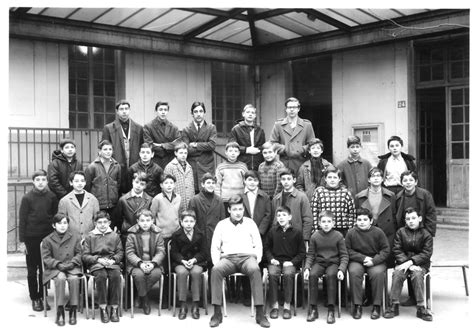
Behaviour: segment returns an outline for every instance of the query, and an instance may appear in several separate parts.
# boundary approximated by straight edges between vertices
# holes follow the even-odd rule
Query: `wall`
[[[372,123],[382,123],[381,148],[380,154],[387,152],[385,141],[392,135],[397,135],[403,138],[405,142],[404,151],[414,153],[416,146],[416,133],[413,126],[409,129],[409,119],[408,114],[415,114],[414,103],[409,100],[408,86],[409,82],[409,70],[408,61],[409,47],[408,43],[393,44],[361,49],[333,54],[333,89],[332,93],[333,105],[333,151],[335,164],[339,162],[347,156],[346,140],[348,135],[352,134],[352,126],[357,124]],[[398,108],[397,101],[405,101],[405,108]],[[410,121],[414,122],[412,115],[410,115]]]
[[[10,38],[9,43],[9,115],[8,126],[35,127],[68,127],[68,53],[67,46],[59,44]]]

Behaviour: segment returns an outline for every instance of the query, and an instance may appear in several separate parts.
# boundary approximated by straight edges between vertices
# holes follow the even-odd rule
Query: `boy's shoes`
[[[199,309],[199,305],[197,303],[193,303],[191,310],[191,314],[193,319],[199,319],[200,317]]]
[[[65,317],[64,319],[65,314],[64,310],[64,306],[59,306],[57,307],[56,320],[56,324],[59,326],[64,326],[65,324]]]
[[[419,319],[420,318],[425,321],[433,321],[431,313],[427,310],[426,310],[424,306],[417,306],[417,310],[416,315]]]
[[[291,319],[291,310],[289,309],[283,309],[283,316],[282,314],[283,319]]]
[[[279,315],[279,309],[277,308],[273,308],[272,310],[271,308],[270,314],[270,318],[273,319],[277,319]]]
[[[118,307],[116,308],[111,308],[111,312],[110,319],[111,322],[119,322],[120,320],[118,311]]]
[[[260,325],[261,327],[268,328],[270,327],[270,323],[266,317],[265,315],[261,314],[262,315],[257,314],[256,317],[256,323]]]
[[[71,306],[69,312],[69,324],[72,325],[76,325],[77,321],[77,306]]]
[[[395,316],[399,316],[399,304],[397,303],[393,303],[390,308],[387,309],[384,315],[384,318],[391,319],[389,318],[394,318]]]
[[[327,321],[328,324],[333,324],[335,323],[335,319],[334,310],[328,310]]]
[[[380,318],[380,306],[378,305],[374,305],[372,309],[372,312],[370,318],[374,320]]]
[[[109,314],[107,308],[101,308],[99,309],[100,311],[100,315],[102,323],[108,323],[110,321],[109,316]]]
[[[307,321],[309,322],[313,322],[314,321],[319,317],[318,310],[316,306],[313,306],[310,311],[310,312],[307,317]]]
[[[401,306],[415,306],[416,304],[416,300],[414,298],[410,297],[405,301],[400,303]]]
[[[143,311],[145,315],[149,315],[151,311],[151,307],[149,301],[148,296],[144,296],[141,302]]]
[[[222,313],[213,313],[215,314],[211,317],[210,324],[209,324],[211,328],[219,326],[220,323],[222,323]]]
[[[362,306],[360,305],[354,305],[353,313],[352,315],[354,319],[360,319],[362,316]]]
[[[187,313],[188,310],[186,305],[182,305],[180,308],[179,314],[178,316],[179,320],[183,320],[186,319]]]
[[[35,311],[39,312],[44,310],[44,308],[42,304],[43,303],[38,300],[32,300],[32,309]]]

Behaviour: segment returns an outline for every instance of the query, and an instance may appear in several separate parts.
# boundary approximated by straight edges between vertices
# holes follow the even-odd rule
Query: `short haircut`
[[[163,173],[160,178],[160,182],[161,184],[164,183],[167,179],[171,179],[172,180],[176,183],[176,177],[174,175],[167,173]]]
[[[217,180],[216,176],[208,172],[204,173],[201,179],[201,183],[205,183],[208,180],[214,180],[212,181],[217,182]]]
[[[256,107],[255,106],[251,104],[248,104],[244,106],[242,112],[242,113],[246,111],[247,109],[251,108],[256,110]]]
[[[70,223],[70,220],[68,216],[62,213],[58,213],[54,215],[52,219],[52,223],[53,225],[58,223],[62,221],[65,217],[68,224]]]
[[[69,182],[72,182],[74,179],[75,175],[80,175],[84,177],[85,180],[86,178],[86,176],[84,171],[76,170],[78,171],[72,171],[69,175]]]
[[[330,219],[334,220],[334,216],[335,217],[333,212],[329,210],[322,210],[319,214],[319,219],[322,219],[323,217],[332,218]]]
[[[181,142],[179,143],[174,147],[174,151],[176,152],[181,149],[185,149],[188,150],[188,146],[185,142]]]
[[[98,211],[95,216],[94,220],[95,222],[102,218],[105,218],[109,220],[110,221],[111,221],[109,213],[105,211],[101,210],[102,211]]]
[[[400,176],[400,182],[402,182],[404,177],[406,176],[410,176],[411,175],[417,182],[418,180],[418,174],[414,171],[407,170],[407,171],[402,172]]]
[[[133,180],[136,180],[145,182],[149,182],[149,175],[142,171],[138,171],[133,174]]]
[[[183,221],[185,217],[191,217],[196,221],[197,219],[196,214],[194,210],[189,209],[181,212],[180,217],[180,221]]]
[[[60,140],[59,146],[62,150],[66,144],[70,144],[74,145],[75,148],[76,146],[76,144],[74,140],[70,138],[64,138]]]
[[[291,211],[290,207],[289,207],[285,205],[282,205],[278,207],[277,208],[275,211],[275,215],[279,212],[285,212],[289,214],[290,215],[291,215]]]
[[[276,144],[270,141],[265,142],[262,146],[262,150],[265,149],[272,149],[275,153],[276,148]]]
[[[285,107],[287,107],[287,104],[290,102],[297,102],[299,107],[301,105],[299,100],[297,98],[293,97],[288,97],[290,98],[286,99],[285,103]]]
[[[360,216],[361,215],[369,216],[367,217],[372,220],[373,216],[371,211],[365,208],[358,208],[356,211],[356,217]]]
[[[140,210],[136,213],[136,219],[138,220],[142,215],[146,217],[151,217],[153,220],[153,212],[152,214],[151,210],[145,208]]]
[[[375,173],[379,173],[383,178],[383,172],[380,168],[376,167],[372,167],[369,171],[368,174],[368,178],[372,177]]]
[[[146,143],[146,142],[142,144],[141,143],[140,149],[145,148],[151,149],[153,153],[153,147],[150,143]]]
[[[203,109],[204,113],[206,113],[206,110],[204,102],[196,101],[191,105],[191,114],[192,114],[194,109],[199,106],[201,106]]]
[[[407,214],[415,213],[419,216],[420,216],[420,212],[416,208],[412,207],[407,207],[409,208],[406,208],[404,212],[404,214],[405,218]]]
[[[32,180],[34,181],[36,177],[41,176],[47,176],[47,172],[43,169],[39,169],[35,171],[32,175]]]
[[[323,149],[324,151],[324,145],[322,141],[318,138],[313,138],[308,141],[308,151],[311,147],[312,146],[317,144],[320,145],[322,151]]]
[[[124,99],[117,101],[115,107],[116,110],[118,110],[118,108],[122,105],[128,105],[129,109],[131,107],[130,102]]]
[[[392,136],[387,140],[387,148],[390,144],[390,142],[394,141],[398,141],[402,147],[403,145],[403,140],[398,136],[394,136],[396,135]]]
[[[232,195],[229,200],[228,203],[229,208],[231,208],[232,205],[243,204],[243,198],[239,195]]]
[[[333,166],[329,166],[324,172],[324,177],[328,177],[326,176],[330,173],[336,173],[336,174],[340,179],[341,177],[341,171],[337,168]]]
[[[228,142],[225,147],[225,151],[226,151],[230,148],[235,148],[239,149],[240,152],[239,145],[237,142],[233,141],[232,142]]]
[[[244,173],[244,180],[245,180],[249,177],[251,177],[255,179],[260,182],[260,178],[257,171],[253,170],[249,170]]]
[[[362,145],[360,137],[355,135],[352,135],[347,138],[347,148],[354,144]]]
[[[155,111],[158,110],[159,106],[167,106],[168,110],[169,110],[170,107],[168,102],[162,101],[158,101],[155,106]]]
[[[283,168],[280,173],[279,176],[280,178],[284,176],[285,175],[290,175],[294,178],[296,177],[294,172],[293,169],[289,168]]]
[[[100,150],[104,147],[102,146],[108,145],[112,147],[113,150],[113,146],[112,143],[108,140],[103,140],[101,141],[100,142],[98,146],[99,151]]]

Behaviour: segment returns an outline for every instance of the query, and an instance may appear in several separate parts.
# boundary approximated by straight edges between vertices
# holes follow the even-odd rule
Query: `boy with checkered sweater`
[[[272,142],[267,142],[262,145],[262,154],[265,161],[260,164],[258,168],[258,172],[260,179],[260,189],[266,193],[271,199],[278,193],[282,190],[282,187],[280,179],[280,174],[285,168],[284,164],[281,161],[277,160],[276,144]]]

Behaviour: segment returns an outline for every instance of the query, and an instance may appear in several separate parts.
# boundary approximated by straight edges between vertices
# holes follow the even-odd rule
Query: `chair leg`
[[[338,318],[340,318],[341,312],[341,280],[338,280]]]
[[[254,309],[255,311],[254,303],[254,299],[252,294],[251,299],[251,317],[254,317],[255,316]]]
[[[469,292],[467,276],[466,270],[467,266],[465,265],[463,265],[462,268],[464,281],[465,289],[466,296],[469,296]]]
[[[202,274],[203,282],[203,297],[204,295],[203,302],[206,316],[207,314],[208,316],[208,302],[207,295],[208,291],[207,287],[208,283],[208,278],[206,274]]]
[[[124,283],[124,279],[122,274],[121,276],[121,281],[120,285],[121,289],[119,303],[118,312],[119,310],[119,316],[122,317],[123,315],[122,311],[123,307],[123,301]]]
[[[425,302],[426,308],[430,310],[431,311],[433,311],[432,298],[431,279],[431,275],[429,274],[425,276],[425,290],[426,294],[425,296],[426,300]]]
[[[170,277],[170,280],[173,280],[173,317],[177,316],[176,315],[176,292],[177,284],[176,286],[177,280],[176,281],[177,276],[175,275],[173,275],[171,279]],[[171,284],[170,282],[169,287],[171,290]]]
[[[165,276],[161,275],[160,283],[160,287],[159,302],[158,312],[158,316],[162,316],[161,315],[162,300],[163,294],[164,278],[164,277]]]
[[[84,276],[83,275],[83,280],[84,286],[83,285],[84,291],[84,297],[86,309],[86,319],[89,319],[89,314],[88,297],[88,296],[87,278]]]
[[[95,319],[95,295],[94,297],[95,289],[95,281],[93,277],[91,279],[92,285],[91,296],[92,318],[94,321]]]
[[[297,314],[297,301],[298,287],[297,283],[298,279],[298,275],[297,273],[294,277],[294,316],[298,315]]]
[[[226,283],[224,278],[222,282],[222,301],[223,307],[224,317],[227,317],[226,303],[225,288]]]
[[[46,298],[47,300],[47,286],[45,283],[43,286],[43,297],[44,313],[44,317],[47,317]]]

